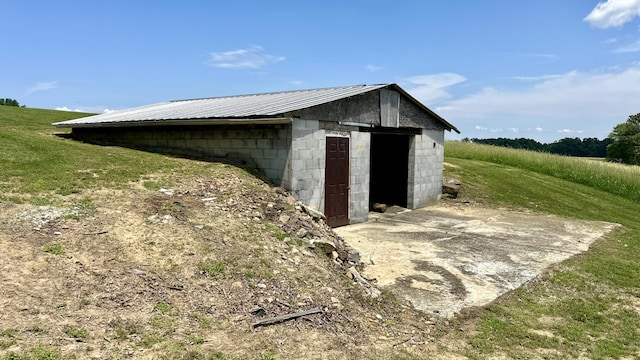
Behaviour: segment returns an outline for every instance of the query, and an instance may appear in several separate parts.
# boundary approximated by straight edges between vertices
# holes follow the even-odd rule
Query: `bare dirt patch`
[[[93,192],[82,213],[75,211],[73,205],[42,207],[0,203],[0,272],[0,331],[11,335],[0,354],[24,354],[41,345],[58,353],[64,358],[178,358],[203,359],[215,354],[232,358],[258,358],[273,355],[283,359],[389,357],[399,352],[423,353],[433,340],[435,322],[387,293],[374,300],[344,275],[344,267],[308,245],[312,239],[332,240],[336,235],[321,221],[315,221],[280,189],[270,187],[257,179],[228,172],[218,178],[184,177],[173,180],[172,189],[148,190],[136,183],[124,190],[101,189]],[[323,313],[254,329],[251,324],[262,318],[298,312],[313,308],[321,308]],[[66,197],[59,202],[73,203],[80,200]]]

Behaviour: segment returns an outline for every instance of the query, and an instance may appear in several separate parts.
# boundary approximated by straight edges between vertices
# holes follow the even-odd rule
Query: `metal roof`
[[[159,103],[72,120],[54,123],[57,127],[74,127],[78,125],[83,125],[132,122],[158,122],[164,120],[213,119],[268,118],[364,93],[388,86],[390,84],[381,84],[379,85],[362,85],[266,93],[172,101]]]
[[[54,123],[56,127],[88,127],[145,125],[151,123],[168,125],[180,124],[225,123],[281,123],[292,120],[284,118],[287,113],[327,103],[387,87],[397,90],[442,122],[450,130],[460,131],[408,94],[396,84],[377,84],[375,85],[359,85],[255,94],[182,100],[164,102],[66,121]]]

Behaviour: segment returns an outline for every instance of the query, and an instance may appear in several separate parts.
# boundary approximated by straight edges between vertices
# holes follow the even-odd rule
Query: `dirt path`
[[[387,287],[410,302],[417,308],[432,314],[449,317],[464,307],[486,305],[501,295],[520,286],[535,277],[552,264],[557,263],[588,249],[591,243],[619,225],[609,223],[573,220],[552,216],[506,210],[477,208],[470,206],[455,206],[442,204],[412,211],[393,207],[384,214],[371,214],[368,222],[334,229],[338,234],[360,251],[363,261],[367,265],[363,273],[366,278],[375,278],[380,286]]]

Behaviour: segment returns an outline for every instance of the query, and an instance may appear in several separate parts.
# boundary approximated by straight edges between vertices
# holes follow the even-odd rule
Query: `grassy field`
[[[446,148],[447,156],[456,158],[477,160],[514,167],[566,180],[618,195],[622,197],[640,202],[640,167],[600,161],[589,158],[581,158],[571,157],[484,145],[467,142],[448,142]]]
[[[637,358],[640,354],[640,224],[638,215],[640,211],[640,172],[638,168],[573,158],[466,143],[446,142],[445,161],[453,165],[446,167],[445,175],[462,179],[464,197],[487,205],[530,210],[581,219],[605,221],[622,224],[625,228],[593,244],[589,252],[561,264],[542,278],[507,295],[489,307],[457,318],[461,324],[473,323],[474,332],[460,336],[465,345],[461,352],[468,357],[482,359],[500,354],[512,358]]]

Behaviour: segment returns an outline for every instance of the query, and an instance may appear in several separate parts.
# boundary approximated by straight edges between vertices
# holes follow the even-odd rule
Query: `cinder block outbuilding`
[[[175,101],[166,102],[56,123],[57,127],[72,128],[72,137],[92,143],[121,146],[203,159],[249,164],[259,169],[276,185],[286,188],[295,198],[325,214],[329,225],[334,227],[367,220],[370,205],[376,202],[415,209],[439,200],[441,194],[444,150],[444,130],[460,132],[452,125],[422,104],[396,84],[350,86]]]

